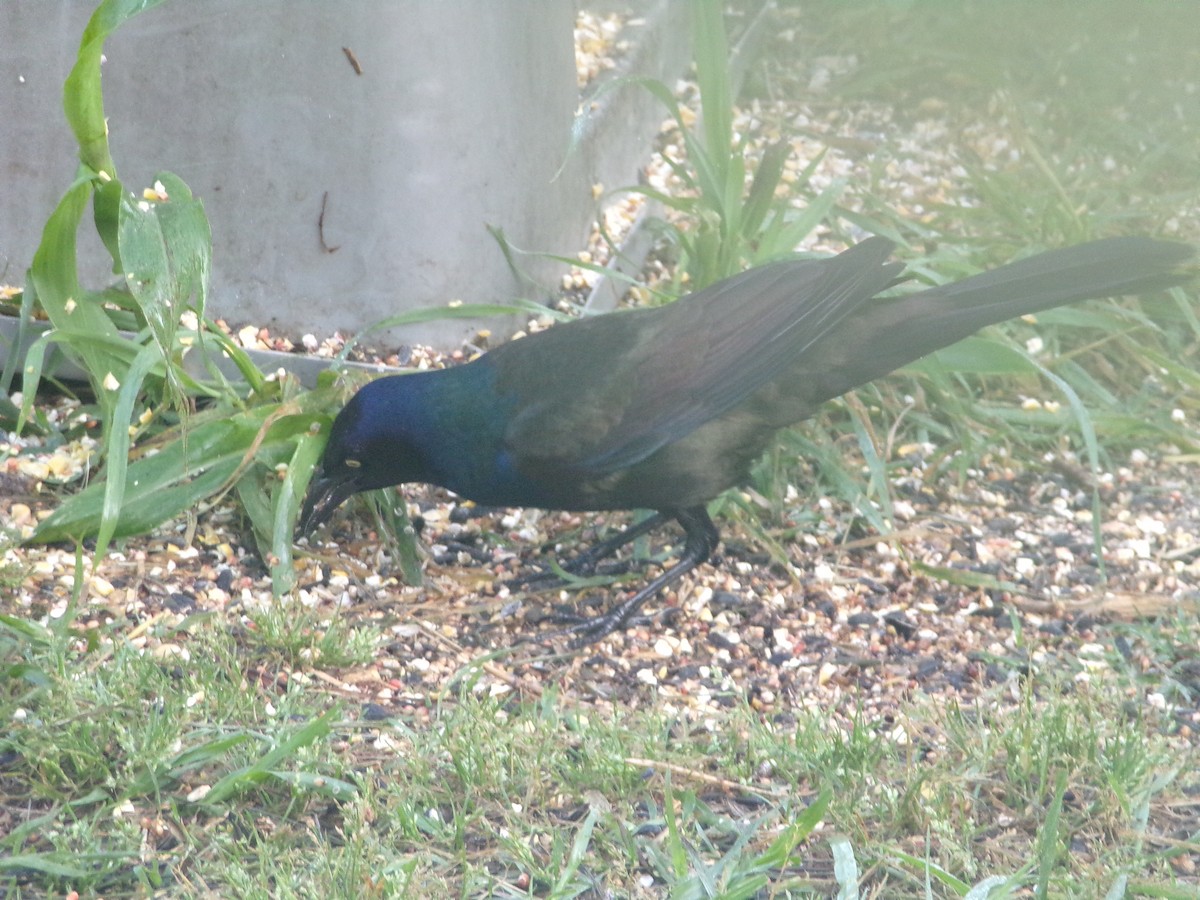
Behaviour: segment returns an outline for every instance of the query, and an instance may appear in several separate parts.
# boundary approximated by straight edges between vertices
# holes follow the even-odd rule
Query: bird
[[[334,418],[297,522],[298,535],[311,535],[354,493],[408,483],[431,483],[487,507],[529,507],[573,511],[648,510],[652,514],[575,557],[573,572],[587,571],[628,542],[673,520],[682,528],[685,542],[675,561],[629,597],[569,628],[574,645],[586,645],[627,626],[647,600],[710,557],[721,537],[705,506],[723,492],[742,484],[778,430],[812,416],[823,403],[997,322],[1086,299],[1154,292],[1182,284],[1191,277],[1191,245],[1136,236],[1107,238],[1033,255],[957,282],[880,298],[900,282],[903,265],[889,260],[896,246],[891,240],[873,235],[833,257],[788,259],[754,267],[663,306],[625,310],[571,321],[500,345],[462,365],[378,378],[359,389]]]

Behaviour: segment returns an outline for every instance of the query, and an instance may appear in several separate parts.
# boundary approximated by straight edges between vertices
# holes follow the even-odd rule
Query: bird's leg
[[[675,519],[685,531],[685,542],[683,552],[675,564],[645,585],[633,595],[601,615],[587,619],[568,629],[567,633],[574,635],[571,646],[578,647],[591,643],[626,626],[630,620],[647,600],[682,577],[709,557],[719,542],[719,533],[703,505],[677,510],[659,512],[656,517]]]
[[[601,541],[594,544],[561,565],[562,569],[572,576],[586,576],[592,574],[599,563],[627,544],[659,527],[675,516],[659,511]],[[544,580],[558,580],[558,576],[551,572],[540,572],[517,578],[506,583],[510,586],[525,587]]]
[[[615,534],[594,544],[563,565],[564,569],[573,575],[590,574],[601,561],[612,555],[623,546],[656,529],[675,516],[658,510],[639,522],[626,527]]]

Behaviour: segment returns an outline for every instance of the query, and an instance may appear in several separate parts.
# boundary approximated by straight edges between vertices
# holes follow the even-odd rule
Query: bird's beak
[[[326,522],[337,508],[358,489],[352,477],[326,477],[319,468],[310,483],[297,526],[297,535],[307,535]]]

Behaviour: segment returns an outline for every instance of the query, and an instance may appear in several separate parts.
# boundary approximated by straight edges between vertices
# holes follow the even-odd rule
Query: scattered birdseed
[[[245,673],[251,690],[273,692],[320,672],[344,690],[359,684],[385,710],[427,723],[429,698],[458,682],[469,663],[478,691],[536,697],[550,683],[584,717],[660,703],[703,727],[715,727],[728,703],[749,696],[767,721],[790,710],[820,709],[833,733],[847,734],[855,722],[891,723],[896,741],[920,741],[893,721],[901,699],[919,689],[963,706],[984,695],[993,703],[1024,702],[1017,674],[1040,659],[1073,668],[1076,679],[1101,684],[1114,677],[1110,641],[1097,623],[1193,610],[1200,592],[1200,500],[1192,464],[1149,448],[1132,451],[1126,465],[1099,477],[1109,587],[1097,593],[1090,489],[1064,488],[1053,461],[1025,467],[995,451],[949,487],[928,466],[940,448],[923,442],[893,452],[905,464],[891,471],[904,530],[888,537],[849,538],[857,511],[794,486],[784,496],[785,516],[808,525],[780,541],[787,565],[775,565],[729,520],[717,556],[646,607],[647,619],[590,647],[566,653],[554,615],[592,614],[629,585],[536,593],[504,580],[544,565],[556,550],[568,556],[628,517],[469,508],[468,530],[450,514],[459,506],[443,491],[418,487],[405,493],[412,515],[422,520],[424,587],[407,586],[366,519],[340,513],[295,564],[300,588],[293,599],[325,619],[374,625],[386,636],[370,664],[328,673],[318,657],[278,673]],[[813,91],[785,91],[737,109],[734,124],[753,161],[772,140],[786,139],[794,152],[785,165],[784,188],[795,188],[808,165],[814,190],[848,178],[844,207],[866,213],[853,186],[861,183],[917,223],[945,203],[974,204],[966,171],[948,153],[955,142],[998,170],[1020,154],[986,109],[976,123],[949,123],[935,103],[919,104],[915,121],[897,121],[894,110],[820,93],[858,62],[845,56],[805,59],[803,80]],[[107,628],[102,640],[128,639],[145,652],[185,667],[189,652],[181,625],[190,615],[217,613],[242,629],[254,628],[250,613],[276,607],[270,579],[228,500],[198,516],[190,545],[173,524],[129,541],[94,567],[85,559],[81,619]],[[82,479],[96,463],[97,441],[84,433],[57,447],[30,436],[0,435],[0,522],[22,537],[56,505],[56,492]],[[12,576],[0,610],[42,623],[65,612],[74,582],[74,549],[8,545],[0,563]],[[645,210],[640,196],[607,195],[601,221],[578,259],[604,265],[611,257],[606,235],[625,235]],[[272,346],[281,339],[325,359],[342,352],[345,335],[281,337],[253,324],[217,324],[245,346]],[[668,161],[683,159],[684,138],[669,119],[642,177],[649,186],[677,192],[680,184]],[[356,357],[429,369],[470,358],[471,348],[445,355],[426,348],[365,348]],[[622,47],[610,24],[580,17],[581,53]],[[626,302],[647,303],[656,284],[674,277],[666,261],[652,257]],[[54,401],[43,410],[52,421],[88,428],[78,403]],[[558,307],[577,311],[592,278],[579,267]],[[678,553],[677,536],[667,528],[646,540],[651,559]],[[366,737],[378,751],[403,755],[409,748],[401,738],[383,729]],[[804,239],[802,249],[840,250],[833,235],[818,230]],[[612,67],[588,60],[579,67],[586,82]],[[1163,694],[1151,691],[1143,701],[1148,711],[1170,709]],[[1195,735],[1200,714],[1189,709],[1177,721]],[[637,578],[659,571],[654,563],[631,562]],[[963,573],[961,580],[933,578],[929,568]],[[808,200],[800,192],[780,197],[799,210]],[[540,317],[526,323],[530,334],[550,324]],[[683,85],[683,98],[695,105],[695,85]],[[1013,621],[1021,623],[1023,647],[1013,641]],[[200,784],[187,799],[199,801],[209,787]],[[181,324],[194,331],[197,320],[185,312]]]

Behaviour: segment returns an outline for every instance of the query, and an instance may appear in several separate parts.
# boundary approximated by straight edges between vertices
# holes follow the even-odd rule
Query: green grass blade
[[[963,900],[988,900],[993,897],[993,889],[1004,886],[1011,886],[1011,880],[1000,876],[990,876],[973,885],[963,896]]]
[[[0,373],[0,396],[6,397],[11,391],[20,356],[13,349],[24,346],[31,329],[33,321],[33,313],[36,306],[36,289],[31,278],[27,278],[27,283],[21,294],[21,301],[16,323],[17,327],[16,333],[11,343],[5,350],[6,357],[3,369]]]
[[[1049,896],[1051,876],[1055,871],[1060,855],[1060,825],[1064,797],[1067,789],[1068,777],[1066,771],[1060,771],[1056,777],[1055,792],[1044,821],[1039,831],[1036,848],[1037,870],[1037,882],[1035,886],[1035,897],[1044,898]]]
[[[29,620],[5,614],[0,614],[0,628],[7,631],[24,643],[33,645],[40,649],[47,649],[51,644],[54,638],[54,633],[39,623]]]
[[[269,475],[263,466],[255,464],[234,481],[233,489],[243,512],[249,521],[254,539],[264,557],[268,559],[272,545],[273,525],[273,505],[266,484]]]
[[[346,800],[358,793],[358,788],[353,783],[326,775],[311,772],[273,769],[267,772],[274,779],[305,791],[339,800]]]
[[[368,335],[379,331],[405,327],[426,322],[520,315],[554,315],[553,311],[529,301],[515,301],[507,304],[459,304],[419,309],[389,317],[369,326],[347,341],[338,358],[345,358],[351,348]]]
[[[969,884],[956,877],[937,864],[928,859],[922,858],[894,849],[891,854],[895,859],[932,878],[952,890],[956,894],[965,895],[970,888]]]
[[[944,566],[929,565],[918,560],[912,560],[910,564],[914,570],[950,584],[987,590],[1001,590],[1019,594],[1027,594],[1027,589],[1019,584],[1001,579],[989,574],[975,571]]]
[[[555,884],[552,895],[556,897],[566,897],[575,896],[582,891],[572,890],[572,883],[580,869],[586,862],[587,854],[595,827],[601,818],[599,813],[593,806],[588,812],[584,820],[579,827],[573,840],[567,861]]]
[[[894,505],[891,494],[891,486],[887,476],[887,468],[885,462],[879,453],[872,435],[868,427],[869,423],[865,411],[853,407],[851,420],[859,448],[863,455],[869,473],[868,494],[877,498],[883,519],[888,525],[889,532],[894,521]]]
[[[293,538],[300,509],[308,485],[319,461],[328,436],[328,428],[323,428],[318,432],[309,432],[299,437],[286,471],[274,491],[273,521],[270,562],[273,591],[277,596],[288,592],[294,587],[295,573],[292,563]]]
[[[242,347],[231,336],[224,333],[215,323],[205,318],[203,325],[196,334],[197,349],[202,349],[205,342],[211,340],[216,342],[222,352],[231,359],[253,394],[261,397],[267,395],[270,390],[270,384]],[[212,375],[217,382],[229,388],[222,395],[227,400],[236,395],[223,375],[213,366],[210,370]]]
[[[1087,398],[1090,403],[1100,408],[1115,408],[1119,406],[1120,402],[1117,396],[1107,388],[1085,368],[1072,360],[1066,359],[1059,362],[1056,367],[1056,374],[1072,386],[1076,393]]]
[[[420,586],[423,582],[422,563],[416,533],[409,516],[405,500],[390,488],[361,494],[363,499],[373,513],[378,524],[378,533],[387,540],[401,571],[405,583],[411,586]]]
[[[281,765],[294,757],[298,751],[312,744],[331,732],[336,709],[330,709],[322,715],[298,728],[289,736],[271,748],[252,764],[227,775],[214,784],[202,801],[207,805],[218,804],[237,793],[252,788],[268,778],[282,778]]]
[[[773,254],[791,251],[797,246],[824,221],[829,217],[848,184],[848,180],[844,178],[837,178],[799,213],[793,217],[789,216],[779,220],[783,225],[770,241]]]
[[[1073,388],[1063,379],[1042,366],[1030,356],[1030,361],[1045,377],[1056,385],[1066,398],[1080,431],[1085,447],[1091,472],[1098,474],[1100,470],[1100,459],[1099,446],[1092,417]],[[1102,582],[1108,578],[1103,551],[1103,536],[1101,530],[1102,518],[1101,500],[1099,490],[1099,478],[1095,477],[1092,489],[1092,522],[1093,544],[1098,569]]]
[[[729,53],[723,16],[723,4],[715,0],[700,0],[691,6],[693,51],[702,109],[704,148],[712,164],[711,174],[714,184],[723,187],[729,182],[730,165],[734,158],[731,154],[733,103],[729,78]],[[740,200],[741,182],[737,186],[737,195]]]
[[[28,871],[64,879],[80,879],[88,877],[92,872],[77,865],[80,860],[78,855],[60,852],[46,853],[17,854],[0,857],[0,870],[17,873]],[[85,854],[86,858],[93,858],[92,854]],[[132,854],[122,854],[127,856]]]
[[[1186,387],[1193,391],[1200,391],[1200,372],[1194,367],[1166,355],[1151,347],[1139,347],[1139,354],[1163,370]]]
[[[97,530],[95,556],[98,561],[104,557],[108,545],[117,529],[124,501],[130,442],[129,428],[144,379],[149,372],[161,359],[158,348],[151,344],[146,344],[125,373],[112,414],[105,424],[105,487],[100,522]]]
[[[833,856],[834,866],[834,878],[839,887],[837,896],[838,900],[858,900],[860,895],[859,888],[859,870],[853,847],[848,838],[841,835],[835,835],[828,838],[828,842]]]
[[[1014,376],[1018,377],[1039,374],[1042,370],[1025,353],[1017,349],[1008,341],[992,337],[973,335],[908,365],[904,368],[931,376],[947,373],[981,375]]]
[[[742,238],[753,239],[762,228],[769,212],[775,204],[775,192],[780,182],[786,162],[792,151],[791,142],[780,140],[769,146],[763,154],[756,171],[742,210],[741,221]]]

